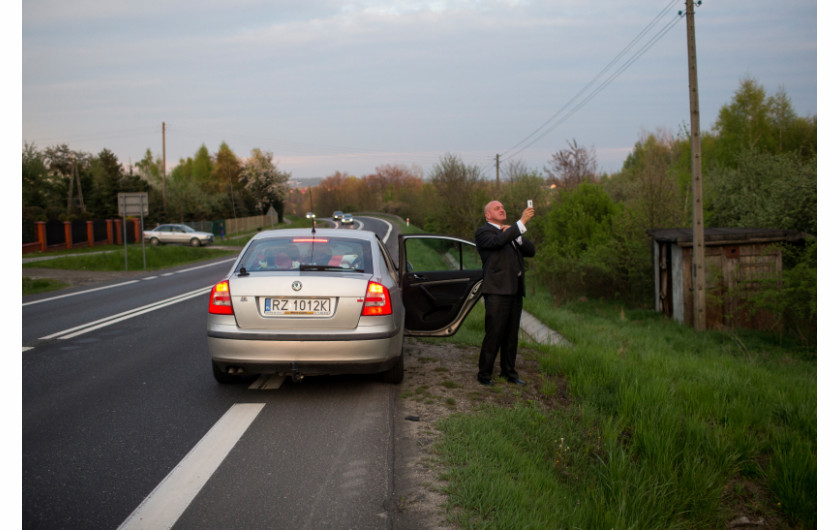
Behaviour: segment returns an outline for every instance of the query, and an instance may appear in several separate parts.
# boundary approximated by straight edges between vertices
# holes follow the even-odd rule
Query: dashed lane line
[[[208,286],[164,300],[136,308],[111,316],[54,333],[40,338],[39,341],[45,341],[57,339],[62,340],[73,338],[86,333],[165,307],[199,296],[208,294],[213,286]]]

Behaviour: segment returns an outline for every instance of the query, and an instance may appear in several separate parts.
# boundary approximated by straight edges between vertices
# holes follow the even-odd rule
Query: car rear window
[[[236,269],[245,268],[247,272],[262,271],[321,270],[372,272],[372,256],[369,242],[351,239],[315,236],[263,239],[251,243]]]

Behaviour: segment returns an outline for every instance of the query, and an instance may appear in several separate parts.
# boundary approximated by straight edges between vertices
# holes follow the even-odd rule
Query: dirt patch
[[[535,351],[520,347],[516,370],[527,385],[517,386],[496,377],[493,387],[485,387],[476,381],[479,351],[477,347],[464,347],[438,342],[423,341],[407,338],[404,345],[405,361],[405,379],[399,388],[400,396],[396,419],[396,463],[394,528],[437,529],[453,529],[457,527],[446,522],[444,484],[439,477],[444,470],[437,461],[433,446],[442,435],[435,425],[439,420],[453,413],[474,411],[479,405],[490,403],[508,407],[518,402],[538,401],[550,406],[559,406],[566,396],[566,390],[562,382],[553,381],[551,396],[542,395],[543,379],[538,370]]]

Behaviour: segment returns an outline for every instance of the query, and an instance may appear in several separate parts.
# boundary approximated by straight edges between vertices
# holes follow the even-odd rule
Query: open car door
[[[399,272],[402,297],[405,310],[405,336],[450,336],[456,333],[461,324],[480,297],[483,274],[480,257],[474,243],[463,239],[433,234],[401,234],[399,238]]]

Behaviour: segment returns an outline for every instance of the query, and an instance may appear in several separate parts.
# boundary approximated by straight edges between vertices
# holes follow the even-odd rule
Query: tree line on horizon
[[[152,222],[210,220],[263,214],[272,205],[281,214],[303,215],[310,210],[323,218],[335,211],[392,213],[427,231],[471,238],[483,219],[483,206],[491,199],[502,200],[511,219],[517,218],[527,199],[534,200],[538,215],[529,230],[539,245],[534,267],[561,300],[584,296],[617,299],[648,306],[653,280],[649,229],[691,226],[691,149],[686,126],[676,134],[662,130],[642,133],[619,171],[612,174],[600,173],[594,152],[570,140],[539,170],[514,160],[502,168],[501,184],[484,178],[479,167],[464,163],[458,155],[446,153],[426,176],[421,168],[396,163],[378,167],[371,175],[355,176],[337,170],[315,186],[293,189],[287,184],[292,175],[275,167],[272,153],[254,149],[242,160],[224,142],[213,155],[203,144],[192,158],[182,159],[165,178],[165,208],[161,160],[147,150],[143,159],[126,169],[107,148],[96,155],[71,151],[65,144],[40,150],[28,143],[23,150],[23,220],[34,220],[115,217],[117,192],[149,192]],[[756,80],[745,77],[729,103],[720,108],[712,130],[701,133],[705,226],[793,229],[815,236],[807,246],[785,250],[786,300],[783,310],[796,313],[799,322],[813,322],[813,331],[800,331],[800,335],[815,336],[816,303],[817,167],[817,116],[797,116],[783,88],[770,97]]]

